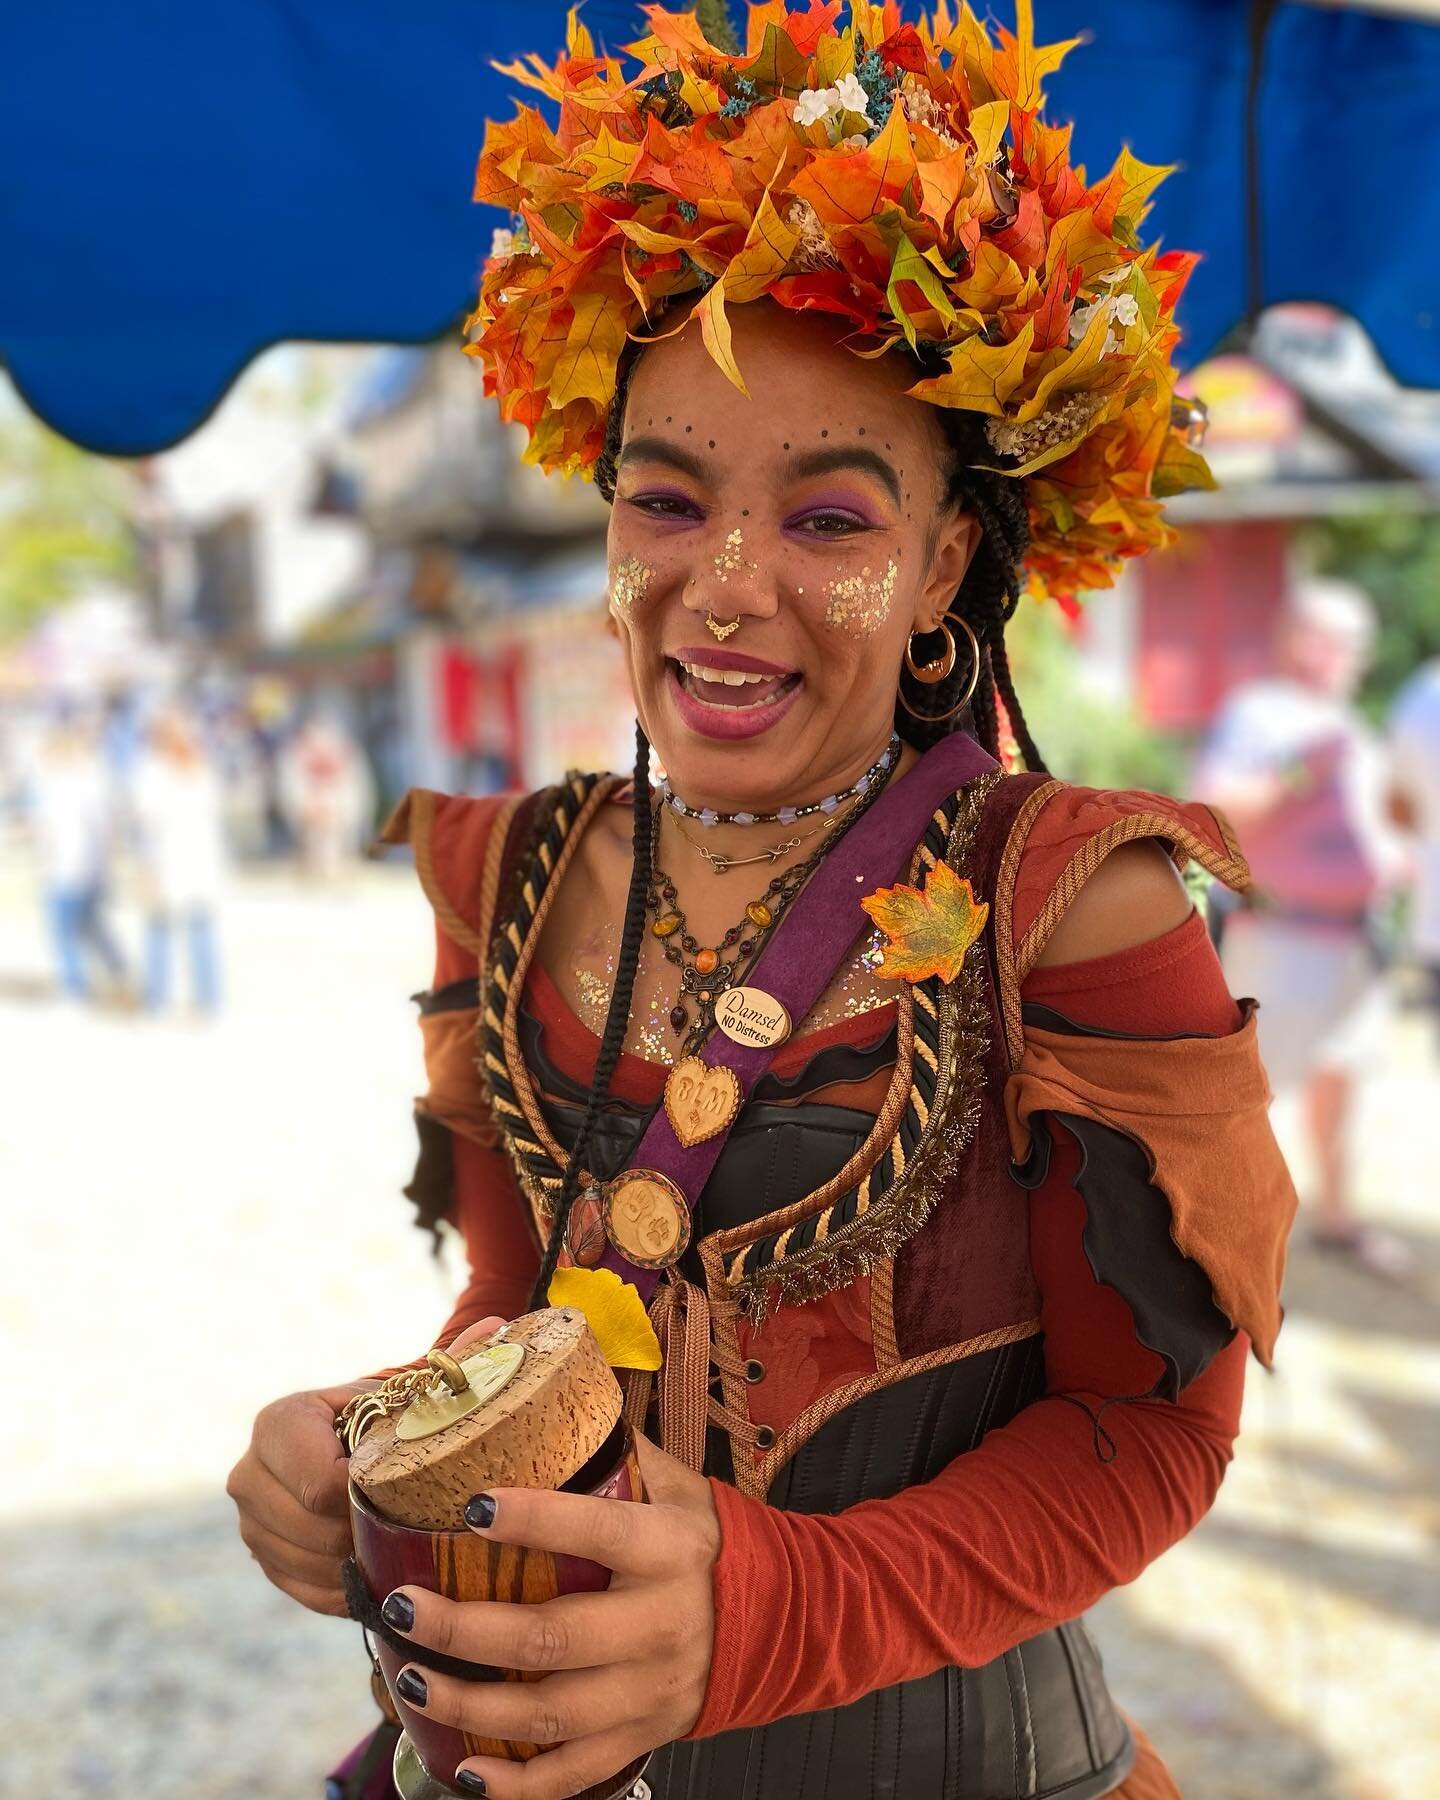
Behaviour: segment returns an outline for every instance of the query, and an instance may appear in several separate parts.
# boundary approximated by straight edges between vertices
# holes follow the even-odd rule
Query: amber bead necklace
[[[657,804],[653,821],[649,905],[655,916],[650,926],[651,935],[661,943],[665,958],[681,970],[680,988],[669,1016],[671,1027],[683,1037],[686,1053],[702,1042],[714,1025],[715,1006],[721,994],[739,983],[769,934],[828,849],[858,820],[888,784],[893,763],[859,796],[858,803],[834,819],[818,847],[805,859],[771,879],[761,896],[746,903],[742,917],[714,946],[701,945],[689,930],[674,879],[659,866],[658,856],[663,800]],[[698,1015],[692,1025],[688,1003],[694,1001]]]

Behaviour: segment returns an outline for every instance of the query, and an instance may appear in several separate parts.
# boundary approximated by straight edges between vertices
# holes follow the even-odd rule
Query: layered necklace
[[[898,734],[893,733],[885,751],[853,785],[814,802],[796,806],[785,806],[771,812],[721,812],[709,807],[695,809],[674,792],[667,777],[662,780],[660,792],[663,802],[678,816],[698,822],[707,830],[718,824],[746,826],[760,824],[792,824],[817,813],[833,815],[848,801],[866,796],[878,780],[882,787],[898,759],[901,743]]]
[[[682,1054],[690,1054],[714,1027],[716,1003],[727,990],[738,985],[766,940],[825,853],[863,814],[883,790],[897,760],[898,738],[865,776],[828,808],[823,801],[802,809],[781,809],[794,817],[827,809],[837,815],[818,833],[822,841],[808,857],[771,879],[761,894],[746,903],[741,918],[713,945],[702,945],[688,929],[675,882],[658,862],[660,823],[666,798],[657,803],[653,820],[649,904],[654,915],[649,933],[661,943],[665,959],[681,970],[679,990],[668,1020],[683,1040]],[[756,858],[727,859],[710,856],[698,846],[716,874],[742,862],[775,859],[804,840],[797,837]],[[731,822],[744,823],[778,820],[778,815],[738,815]],[[843,818],[837,810],[847,800],[859,800]]]

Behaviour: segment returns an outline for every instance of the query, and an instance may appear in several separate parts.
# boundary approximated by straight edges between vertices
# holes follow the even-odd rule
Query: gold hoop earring
[[[916,680],[926,685],[938,684],[946,679],[952,673],[956,659],[956,643],[943,616],[935,629],[942,633],[946,641],[946,647],[941,657],[932,662],[920,665],[915,664],[912,648],[914,639],[917,635],[931,635],[912,631],[907,641],[904,654],[905,667]]]
[[[718,641],[723,642],[737,630],[741,622],[738,617],[727,622],[722,622],[716,619],[712,610],[708,609],[705,616],[705,624]]]
[[[953,620],[966,635],[972,659],[972,668],[963,693],[958,701],[945,712],[936,714],[926,713],[912,706],[905,696],[902,687],[896,689],[900,705],[912,716],[926,723],[941,723],[951,718],[969,704],[977,688],[980,674],[982,654],[978,637],[968,622],[956,615]],[[943,618],[939,627],[947,639],[947,651],[937,662],[916,667],[908,640],[904,660],[906,669],[918,680],[928,685],[944,680],[953,670],[956,658],[956,644],[946,622]]]

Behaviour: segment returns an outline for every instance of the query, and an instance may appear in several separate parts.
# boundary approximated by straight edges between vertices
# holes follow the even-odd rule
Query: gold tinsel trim
[[[734,1285],[752,1292],[751,1319],[758,1326],[773,1302],[802,1303],[844,1286],[899,1250],[923,1226],[978,1128],[989,1036],[984,939],[972,946],[955,984],[924,983],[936,997],[939,1022],[938,1057],[941,1075],[919,1143],[898,1178],[862,1212],[798,1250],[739,1278]],[[947,840],[945,861],[961,870],[971,864],[976,830],[985,805],[1003,778],[997,770],[969,785]]]

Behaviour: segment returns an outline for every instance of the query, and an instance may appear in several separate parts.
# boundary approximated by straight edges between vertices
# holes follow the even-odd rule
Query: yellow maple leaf
[[[939,861],[929,873],[923,890],[906,884],[881,889],[861,899],[861,906],[889,940],[877,973],[880,977],[918,982],[937,975],[948,983],[957,978],[967,951],[984,930],[989,911],[988,904],[976,901],[970,882],[956,874],[946,863]]]
[[[613,1367],[658,1370],[663,1362],[659,1342],[638,1291],[611,1269],[568,1267],[557,1269],[546,1292],[550,1305],[572,1307],[583,1312],[607,1362]]]
[[[947,373],[924,380],[907,390],[910,394],[936,404],[981,412],[994,416],[1003,415],[1008,400],[1022,380],[1034,335],[1034,318],[1027,319],[1013,342],[991,346],[978,336],[966,339],[949,354]]]

